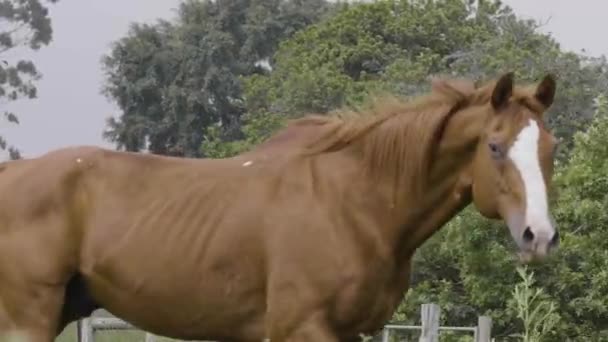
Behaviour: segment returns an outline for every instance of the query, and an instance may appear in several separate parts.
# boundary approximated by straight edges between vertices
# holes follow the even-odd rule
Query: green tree
[[[201,157],[207,154],[200,148],[208,128],[216,124],[216,132],[223,142],[242,138],[241,117],[246,111],[242,98],[241,76],[268,72],[264,65],[274,66],[273,54],[280,41],[302,28],[321,19],[332,7],[323,0],[302,1],[298,0],[187,0],[180,4],[177,21],[173,22],[161,21],[154,25],[133,25],[128,35],[117,42],[109,55],[104,57],[103,63],[106,74],[105,94],[118,105],[122,112],[118,120],[110,119],[104,136],[122,149],[136,151],[147,148],[154,153],[172,155]]]
[[[546,265],[543,282],[553,296],[559,298],[561,315],[569,324],[563,330],[570,337],[579,340],[608,341],[608,195],[608,138],[605,133],[608,128],[608,104],[605,96],[599,96],[594,102],[596,106],[596,114],[590,126],[584,131],[577,132],[574,137],[574,147],[571,157],[559,172],[557,178],[560,195],[557,207],[557,219],[563,231],[562,249],[559,261],[552,265]]]
[[[607,65],[604,59],[594,59],[563,51],[551,37],[538,31],[539,24],[533,21],[519,19],[509,8],[496,1],[479,1],[477,7],[464,0],[417,1],[409,0],[380,0],[375,2],[346,6],[333,18],[302,30],[281,45],[275,56],[276,64],[272,73],[246,77],[245,89],[247,108],[252,111],[264,111],[296,116],[309,112],[323,113],[344,105],[355,106],[365,101],[372,94],[387,92],[408,96],[428,90],[428,75],[441,74],[487,79],[508,70],[515,70],[519,80],[534,81],[547,72],[553,72],[559,76],[559,94],[548,118],[558,137],[564,141],[565,151],[570,147],[573,133],[587,125],[593,114],[592,99],[599,94],[607,93],[608,74],[604,71]]]
[[[204,141],[201,148],[209,158],[224,158],[231,157],[248,150],[267,139],[278,130],[283,127],[286,122],[285,117],[276,114],[268,113],[246,113],[243,117],[243,123],[242,127],[243,137],[242,139],[227,141],[222,140],[221,131],[221,126],[217,124],[208,127]]]
[[[51,42],[53,33],[46,3],[56,3],[57,0],[22,0],[18,1],[0,1],[0,19],[5,24],[0,30],[0,101],[5,103],[23,98],[32,99],[37,98],[37,89],[34,82],[41,78],[41,74],[37,69],[32,61],[18,58],[10,58],[9,52],[22,48],[37,50]],[[0,134],[0,149],[9,151],[11,159],[21,158],[18,149],[10,145]],[[4,110],[3,119],[7,123],[19,124],[17,114]]]

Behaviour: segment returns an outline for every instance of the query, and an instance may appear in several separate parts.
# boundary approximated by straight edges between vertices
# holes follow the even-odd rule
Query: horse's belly
[[[246,302],[238,303],[236,299],[229,296],[218,294],[222,291],[206,288],[202,288],[193,294],[190,288],[175,286],[166,289],[168,293],[160,287],[149,286],[146,290],[135,294],[112,285],[101,282],[92,281],[90,289],[93,295],[100,305],[118,317],[130,322],[144,330],[160,335],[181,339],[210,340],[217,340],[241,338],[245,337],[262,340],[264,332],[263,314],[256,309],[264,305],[252,304],[251,298],[245,298]]]
[[[115,315],[149,332],[181,339],[212,339],[216,340],[242,338],[263,339],[263,319],[265,304],[264,282],[259,278],[264,274],[255,262],[256,257],[232,253],[234,247],[221,250],[216,246],[226,246],[218,241],[198,249],[186,247],[188,243],[169,244],[161,239],[152,239],[145,242],[143,238],[120,244],[105,246],[108,252],[89,260],[95,260],[82,272],[86,278],[92,295],[99,304]],[[205,253],[200,252],[201,248],[206,249]],[[167,244],[175,247],[166,248]]]

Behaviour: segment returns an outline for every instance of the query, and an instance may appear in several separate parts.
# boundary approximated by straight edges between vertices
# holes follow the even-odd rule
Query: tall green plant
[[[544,341],[559,322],[560,318],[555,303],[547,299],[543,289],[535,287],[534,272],[528,272],[527,267],[517,267],[517,273],[522,278],[521,282],[516,285],[513,291],[513,300],[517,316],[523,324],[523,333],[513,335],[521,338],[523,342],[537,342]]]

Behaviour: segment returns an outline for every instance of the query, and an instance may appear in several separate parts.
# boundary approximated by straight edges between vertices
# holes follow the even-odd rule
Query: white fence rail
[[[479,316],[477,326],[467,327],[452,327],[439,325],[441,312],[440,307],[435,304],[422,304],[421,309],[421,325],[418,326],[414,325],[390,324],[385,325],[382,334],[382,342],[389,342],[392,332],[403,330],[420,330],[420,335],[419,342],[438,342],[440,331],[459,331],[473,333],[473,342],[494,342],[491,333],[492,322],[490,317],[486,316]],[[107,330],[139,330],[138,328],[126,322],[115,317],[89,317],[78,322],[78,342],[95,342],[95,333]],[[156,342],[156,336],[147,332],[145,338],[145,342]]]
[[[473,327],[463,327],[439,326],[441,310],[439,306],[435,304],[422,304],[421,309],[421,326],[412,325],[390,324],[385,325],[382,335],[382,342],[390,342],[391,331],[408,330],[420,330],[420,335],[419,342],[439,342],[439,335],[441,331],[459,331],[473,333],[473,342],[493,342],[491,335],[492,322],[490,317],[486,316],[482,316],[478,317],[478,325]]]
[[[78,321],[78,342],[95,342],[95,333],[106,330],[139,330],[138,328],[116,317],[91,317]],[[146,332],[145,337],[145,342],[156,342],[155,335]]]

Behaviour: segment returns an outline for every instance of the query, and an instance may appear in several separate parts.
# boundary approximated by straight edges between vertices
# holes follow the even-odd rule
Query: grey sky
[[[63,0],[50,8],[53,22],[54,40],[49,46],[36,53],[27,53],[27,58],[32,58],[43,74],[43,79],[38,82],[39,98],[11,104],[10,109],[18,113],[21,124],[14,127],[0,121],[0,131],[12,143],[19,147],[25,157],[34,157],[53,149],[64,146],[85,144],[112,147],[109,143],[102,140],[101,135],[107,117],[117,113],[117,108],[100,93],[103,78],[100,61],[101,56],[109,51],[110,43],[124,36],[131,22],[153,22],[159,17],[170,19],[180,0],[107,0],[101,1]],[[582,49],[593,55],[608,54],[608,40],[603,39],[603,32],[608,31],[608,21],[604,18],[608,7],[606,0],[503,0],[518,13],[525,17],[548,21],[542,30],[552,33],[565,49],[578,51]]]

